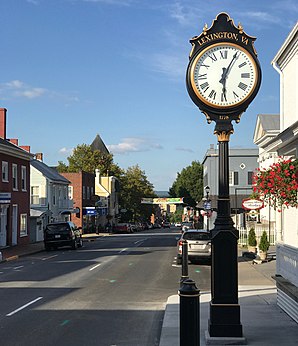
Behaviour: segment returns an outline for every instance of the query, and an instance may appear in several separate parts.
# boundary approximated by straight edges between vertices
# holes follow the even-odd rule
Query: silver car
[[[190,262],[201,259],[211,260],[211,233],[205,230],[189,229],[183,233],[177,244],[177,258],[176,263],[181,265],[182,261],[182,242],[186,239],[188,246],[188,258]]]
[[[193,228],[193,223],[191,222],[182,222],[182,232],[186,231]]]

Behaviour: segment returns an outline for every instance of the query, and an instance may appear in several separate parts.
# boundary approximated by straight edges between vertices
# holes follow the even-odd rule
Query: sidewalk
[[[243,343],[236,340],[220,338],[206,338],[208,335],[209,303],[211,299],[211,292],[201,292],[200,301],[200,346],[209,345],[238,345],[242,344],[265,346],[282,346],[280,345],[293,346],[298,345],[298,324],[277,306],[275,281],[270,277],[275,274],[275,260],[268,262],[253,265],[251,260],[245,260],[239,257],[239,302],[241,309],[241,322],[243,329]],[[168,298],[165,312],[159,346],[179,346],[179,295],[173,295]],[[199,289],[199,283],[197,285]]]

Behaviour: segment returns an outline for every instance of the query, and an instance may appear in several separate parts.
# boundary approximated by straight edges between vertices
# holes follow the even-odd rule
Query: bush
[[[252,247],[255,247],[257,244],[256,235],[254,229],[255,228],[251,228],[249,232],[248,239],[248,245]]]
[[[267,237],[267,233],[265,230],[262,234],[259,245],[259,249],[263,252],[267,252],[269,248],[270,244]]]

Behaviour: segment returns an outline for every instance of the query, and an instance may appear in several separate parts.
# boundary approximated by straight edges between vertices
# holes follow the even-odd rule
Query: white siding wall
[[[282,131],[290,126],[298,120],[298,107],[297,88],[294,86],[297,85],[298,77],[298,68],[297,70],[298,62],[298,54],[296,54],[288,63],[285,67],[283,71],[283,84],[284,88],[283,93],[283,121],[281,122],[283,125]]]

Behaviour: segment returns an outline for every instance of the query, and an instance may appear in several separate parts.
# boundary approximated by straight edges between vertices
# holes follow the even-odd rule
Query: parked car
[[[133,233],[133,229],[129,223],[119,223],[113,227],[113,232],[116,233]]]
[[[185,230],[192,229],[193,227],[193,223],[191,222],[182,222],[182,232],[187,231]]]
[[[176,227],[181,228],[182,226],[181,222],[177,222],[173,225]]]
[[[182,234],[177,244],[177,258],[176,263],[181,265],[182,261],[182,243],[185,239],[188,245],[188,258],[190,262],[197,260],[203,259],[211,261],[211,233],[205,230],[189,229]]]
[[[162,227],[165,228],[170,228],[171,224],[170,226],[170,222],[165,221],[162,223]]]
[[[48,252],[52,248],[56,249],[59,247],[69,246],[73,249],[83,246],[83,242],[81,234],[81,230],[72,222],[69,221],[65,222],[61,222],[49,223],[46,227],[44,231],[44,242],[45,248]]]

